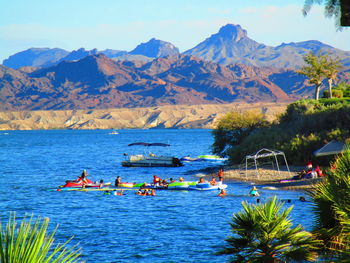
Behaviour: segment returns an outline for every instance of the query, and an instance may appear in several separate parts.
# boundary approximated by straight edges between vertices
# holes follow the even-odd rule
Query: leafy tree
[[[320,87],[324,78],[325,78],[324,66],[326,65],[327,60],[327,56],[325,55],[321,55],[317,56],[311,52],[304,56],[304,60],[307,65],[306,66],[302,66],[297,72],[298,73],[307,76],[309,79],[309,83],[315,85],[315,99],[317,100],[319,99],[319,95]]]
[[[50,236],[47,232],[49,221],[48,217],[43,220],[39,218],[34,221],[32,216],[28,222],[25,218],[18,227],[14,213],[12,214],[9,219],[6,227],[3,227],[0,221],[0,262],[5,263],[20,263],[24,262],[29,263],[39,263],[78,262],[80,254],[80,249],[76,249],[76,247],[67,248],[68,241],[63,244],[59,244],[53,248],[54,236],[56,229]]]
[[[212,147],[214,154],[227,155],[227,151],[230,147],[238,145],[251,133],[256,129],[268,125],[263,114],[255,111],[248,111],[243,113],[237,112],[232,112],[228,113],[218,120],[216,127],[213,131],[214,139],[214,143]]]
[[[332,97],[337,98],[343,98],[344,94],[343,96],[343,91],[338,89],[333,89],[331,93],[332,95],[330,96],[329,90],[325,90],[323,93],[323,97],[321,98],[328,98]]]
[[[341,63],[340,63],[339,59],[333,59],[332,57],[328,57],[326,54],[326,65],[324,65],[324,74],[327,79],[328,79],[329,95],[331,99],[332,97],[332,85],[335,80],[336,80],[337,76],[337,74],[342,67]]]
[[[325,178],[315,189],[310,192],[315,204],[314,210],[315,210],[317,221],[315,232],[319,238],[324,241],[326,251],[331,254],[332,257],[337,256],[341,258],[345,258],[350,256],[350,173],[350,145],[348,145],[346,151],[338,157],[333,165],[335,168],[332,174]]]
[[[305,0],[304,5],[303,11],[304,15],[307,15],[311,9],[311,8],[313,4],[320,4],[324,3],[325,5],[325,16],[328,17],[334,17],[337,26],[350,26],[350,2],[347,0]]]
[[[254,130],[244,137],[238,145],[234,145],[227,143],[225,150],[232,164],[238,164],[243,160],[246,155],[254,153],[263,148],[278,149],[284,151],[289,162],[293,164],[305,164],[305,161],[314,159],[313,152],[331,140],[345,140],[350,137],[350,99],[346,98],[342,99],[335,99],[305,100],[297,101],[289,104],[284,114],[280,116],[279,121]],[[323,157],[317,160],[317,163],[327,165],[335,157],[332,156],[328,157]],[[222,141],[227,142],[230,137]],[[215,138],[215,143],[217,142],[217,138]]]
[[[229,246],[218,252],[217,255],[227,254],[232,256],[231,262],[263,262],[267,263],[298,261],[308,260],[309,261],[315,261],[317,256],[315,249],[321,243],[313,238],[312,234],[306,231],[299,225],[293,228],[289,215],[293,207],[281,211],[283,204],[274,197],[264,204],[254,205],[250,205],[247,203],[242,202],[243,211],[234,214],[231,223],[231,230],[234,235],[225,240],[229,243]]]

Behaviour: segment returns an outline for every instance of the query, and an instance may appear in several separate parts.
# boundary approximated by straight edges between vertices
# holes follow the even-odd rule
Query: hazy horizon
[[[169,2],[157,0],[149,0],[146,5],[142,0],[134,0],[119,2],[108,0],[95,1],[91,0],[84,1],[78,0],[72,2],[65,0],[56,3],[43,0],[26,1],[22,0],[13,1],[5,0],[0,5],[0,62],[18,52],[31,48],[61,48],[69,51],[76,50],[82,47],[89,50],[95,48],[99,50],[110,49],[131,51],[139,44],[154,38],[170,42],[183,52],[195,46],[213,34],[218,33],[219,28],[229,23],[238,24],[248,31],[248,35],[251,39],[270,46],[277,46],[283,43],[317,40],[337,48],[349,51],[350,33],[348,29],[337,31],[333,19],[324,18],[323,6],[315,5],[307,17],[303,16],[301,10],[304,4],[304,0],[284,0],[283,2],[276,0],[258,1],[260,0],[239,1],[218,0],[214,2],[209,0],[201,1],[196,0]]]

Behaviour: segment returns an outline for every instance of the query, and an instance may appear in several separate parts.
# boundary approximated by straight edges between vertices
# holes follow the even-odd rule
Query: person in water
[[[118,187],[121,183],[121,177],[119,176],[117,176],[115,180],[115,187]]]
[[[154,189],[151,189],[151,191],[147,193],[147,195],[152,196],[156,196],[155,191]]]
[[[211,185],[213,186],[217,185],[217,182],[215,178],[213,176],[212,179],[210,182]]]
[[[183,177],[180,177],[179,180],[179,182],[183,182],[184,181]]]
[[[104,186],[104,181],[101,179],[99,183],[99,188],[103,188]]]
[[[84,169],[81,175],[81,176],[78,177],[77,182],[81,182],[83,185],[83,186],[89,183],[87,177],[88,175],[85,169]]]
[[[160,185],[162,181],[163,180],[159,177],[155,175],[153,177],[153,184],[156,185]]]
[[[206,182],[204,178],[205,177],[201,177],[198,182],[199,183],[206,183]]]
[[[223,197],[227,195],[227,193],[225,189],[221,189],[219,194],[218,195],[219,197]]]
[[[218,185],[222,185],[223,183],[224,176],[224,172],[223,169],[219,169],[217,176],[218,176],[218,181],[219,179]]]
[[[249,193],[250,196],[259,196],[259,192],[258,192],[256,187],[254,185]]]
[[[123,194],[124,189],[123,191],[123,189],[121,190],[118,192],[119,191],[115,191],[115,195],[118,196],[122,196]]]

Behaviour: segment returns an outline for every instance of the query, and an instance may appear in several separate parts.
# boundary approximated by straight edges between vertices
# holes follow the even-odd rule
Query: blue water
[[[171,147],[155,149],[156,154],[169,154],[180,157],[189,155],[194,156],[210,153],[210,146],[213,141],[210,130],[120,130],[118,135],[108,135],[109,131],[101,130],[86,131],[64,130],[53,130],[49,131],[18,131],[0,132],[0,210],[2,221],[6,221],[11,210],[20,218],[27,214],[38,216],[49,217],[52,230],[59,223],[56,239],[60,243],[74,235],[73,244],[78,243],[83,250],[83,259],[87,262],[224,262],[228,257],[212,255],[226,244],[224,240],[230,235],[230,219],[233,213],[241,210],[241,201],[256,202],[256,198],[241,196],[216,197],[217,192],[192,192],[158,191],[155,197],[135,195],[133,191],[126,191],[124,196],[105,195],[101,192],[61,192],[50,190],[62,184],[68,179],[75,179],[85,168],[94,182],[103,178],[105,182],[113,182],[116,176],[121,176],[123,181],[136,182],[150,182],[154,173],[163,178],[176,178],[183,176],[187,180],[198,180],[198,172],[188,172],[212,165],[208,163],[191,163],[179,168],[125,168],[120,165],[124,153],[144,152],[142,148],[126,146],[127,144],[140,141],[170,143]],[[298,191],[282,191],[262,190],[262,200],[277,194],[282,200],[290,199],[293,206],[292,217],[294,224],[302,224],[310,230],[313,222],[310,203],[303,203],[297,200],[306,193]],[[229,195],[246,195],[252,186],[243,183],[227,182]]]

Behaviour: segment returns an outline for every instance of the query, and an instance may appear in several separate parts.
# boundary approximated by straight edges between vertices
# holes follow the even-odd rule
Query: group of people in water
[[[222,185],[224,177],[224,173],[223,169],[219,169],[217,175],[218,179],[217,181],[214,175],[211,180],[207,182],[203,176],[199,178],[198,184],[204,183],[209,183],[211,186]],[[136,193],[137,195],[144,196],[156,196],[155,189],[151,189],[147,188],[148,184],[144,182],[141,186]],[[171,177],[168,182],[166,179],[161,179],[159,176],[155,175],[153,177],[153,186],[158,186],[167,187],[171,183],[173,183],[177,181]],[[81,183],[83,188],[89,184],[97,184],[87,178],[88,175],[86,170],[84,169],[82,173],[74,182]],[[113,190],[115,191],[106,190],[104,194],[112,194],[121,196],[124,195],[122,188],[120,191]],[[250,196],[259,196],[259,192],[257,190],[255,186],[253,186],[249,193]],[[119,176],[117,176],[114,183],[115,187],[119,187],[122,183],[122,178]],[[227,191],[224,189],[220,189],[218,196],[223,197],[227,195]],[[100,180],[98,187],[103,189],[104,185],[104,181]],[[180,177],[178,182],[184,182],[183,177]]]

